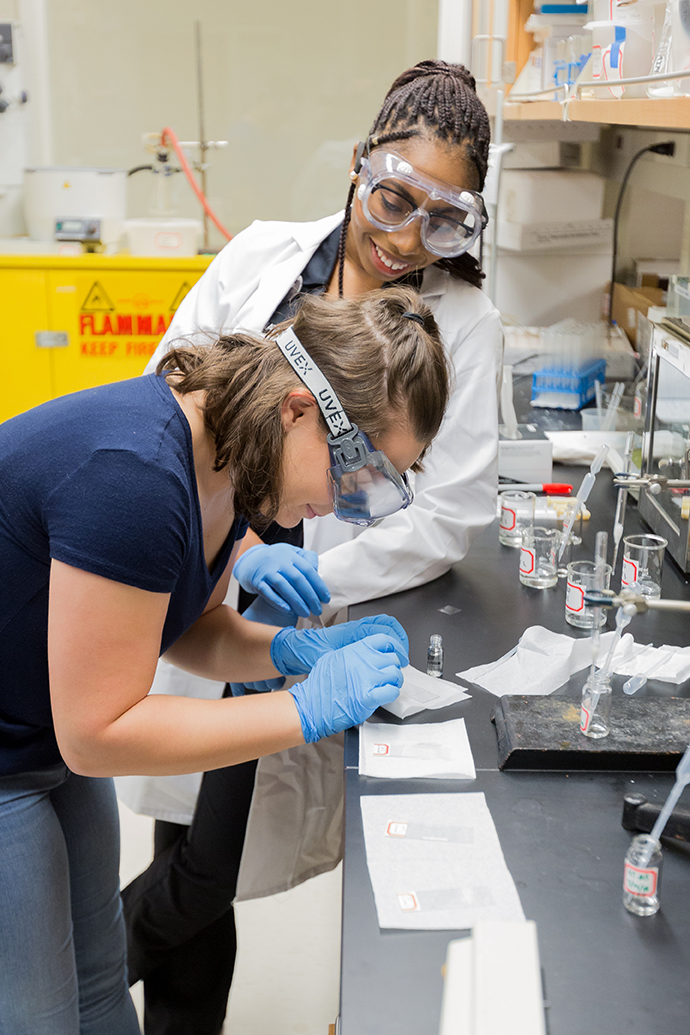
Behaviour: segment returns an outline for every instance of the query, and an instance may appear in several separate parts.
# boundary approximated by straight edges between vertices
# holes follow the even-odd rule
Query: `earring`
[[[358,175],[354,170],[351,170],[349,174],[349,178],[350,178],[352,182],[356,182]]]

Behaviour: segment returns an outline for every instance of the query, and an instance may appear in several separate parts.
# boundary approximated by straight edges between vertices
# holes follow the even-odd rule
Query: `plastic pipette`
[[[560,561],[567,545],[577,513],[586,501],[595,482],[596,477],[608,453],[609,446],[605,443],[600,448],[581,484],[576,496],[576,501],[578,505],[574,507],[562,534],[561,542],[557,561]]]
[[[639,689],[644,686],[649,678],[662,668],[666,661],[673,657],[676,651],[673,650],[662,653],[661,657],[657,659],[653,665],[643,674],[632,675],[623,686],[624,692],[629,695],[633,695]]]
[[[602,394],[602,387],[601,383],[598,379],[594,382],[597,412],[601,428],[601,421],[603,417]]]
[[[617,503],[613,529],[613,537],[614,549],[612,563],[612,574],[615,573],[618,551],[624,528],[625,515],[627,500],[627,487],[621,486],[618,491]],[[634,439],[634,433],[630,432],[627,438],[625,452],[623,473],[628,475],[631,463]]]
[[[594,569],[594,585],[596,590],[603,590],[605,586],[605,570],[608,542],[608,536],[606,532],[601,531],[596,533],[595,542]],[[599,654],[600,632],[600,622],[601,612],[599,608],[594,608],[593,615],[592,638],[591,644],[592,652],[592,661],[591,676],[595,676],[595,664]]]
[[[652,829],[650,836],[650,846],[648,850],[651,854],[653,847],[653,840],[658,842],[665,826],[684,788],[690,780],[690,743],[684,753],[676,769],[676,777],[674,785]]]
[[[626,614],[626,608],[622,607],[617,610],[615,622],[616,627],[610,649],[603,666],[600,670],[599,677],[600,681],[605,681],[609,676],[615,651],[621,639],[623,630],[630,622],[635,612],[634,608],[631,614]]]
[[[614,387],[603,421],[600,426],[603,431],[614,430],[617,412],[624,389],[624,383],[618,382]]]
[[[597,606],[593,611],[593,622],[591,640],[591,662],[590,675],[588,681],[592,691],[592,715],[596,707],[600,694],[597,685],[596,663],[600,652],[600,610]],[[595,541],[594,573],[595,577],[595,587],[598,591],[604,588],[604,576],[606,560],[608,539],[607,533],[601,531],[596,534]]]

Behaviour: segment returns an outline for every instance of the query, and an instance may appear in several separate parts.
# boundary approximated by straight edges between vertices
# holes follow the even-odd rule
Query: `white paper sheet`
[[[650,679],[679,684],[690,678],[690,647],[683,647],[664,645],[656,648],[649,644],[637,644],[631,634],[624,634],[617,646],[612,663],[612,671],[618,674],[627,675],[650,674]],[[608,654],[603,653],[599,659],[599,663],[603,664]]]
[[[497,696],[517,694],[524,695],[545,695],[551,693],[567,682],[570,676],[591,664],[591,642],[589,637],[576,639],[564,634],[558,634],[538,625],[527,629],[521,637],[516,652],[501,659],[457,673],[459,677],[475,683]],[[606,657],[614,634],[608,631],[600,636],[600,658]]]
[[[374,777],[396,779],[412,778],[475,779],[476,773],[464,719],[460,718],[440,723],[413,724],[405,726],[365,722],[359,729],[359,774]]]
[[[524,916],[515,885],[505,863],[498,836],[483,793],[458,793],[454,794],[431,794],[364,796],[361,803],[367,861],[376,904],[379,926],[385,928],[425,930],[461,930],[470,928],[480,920],[523,920]]]
[[[551,693],[567,682],[570,676],[588,667],[591,663],[591,641],[589,637],[576,638],[563,634],[557,634],[538,625],[524,631],[515,650],[494,661],[457,673],[457,677],[473,682],[498,696],[515,694],[526,695],[542,695]],[[675,647],[663,646],[657,649],[635,643],[631,634],[625,633],[617,645],[613,660],[612,673],[623,675],[646,673],[656,660],[665,658],[663,666],[651,677],[678,684],[690,678],[690,647]],[[601,634],[598,666],[604,665],[615,635],[610,631]]]
[[[381,707],[402,719],[426,709],[437,709],[471,698],[464,687],[441,678],[429,676],[412,666],[408,666],[403,669],[404,683],[398,698],[394,701]]]

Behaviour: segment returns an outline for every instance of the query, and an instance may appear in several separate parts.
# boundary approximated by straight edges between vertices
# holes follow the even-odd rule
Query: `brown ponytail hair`
[[[347,300],[306,294],[291,325],[309,354],[331,383],[349,418],[375,442],[397,424],[408,428],[426,449],[440,428],[450,391],[450,369],[439,331],[431,311],[411,288],[392,287]],[[273,520],[280,506],[282,480],[283,430],[280,406],[291,391],[304,386],[271,338],[238,333],[221,337],[210,345],[180,343],[162,358],[157,369],[179,393],[205,392],[204,423],[215,439],[215,470],[227,469],[234,491],[236,511],[261,527]],[[412,319],[404,314],[414,313],[422,320]],[[322,417],[324,437],[328,429]]]

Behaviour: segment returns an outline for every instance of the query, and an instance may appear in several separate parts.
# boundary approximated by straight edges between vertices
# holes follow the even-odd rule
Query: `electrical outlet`
[[[673,164],[679,166],[687,166],[690,162],[690,154],[689,141],[686,134],[671,134],[667,132],[656,132],[652,136],[648,143],[660,143],[672,141],[675,146],[673,156],[650,152],[644,157],[648,160],[665,164]]]

